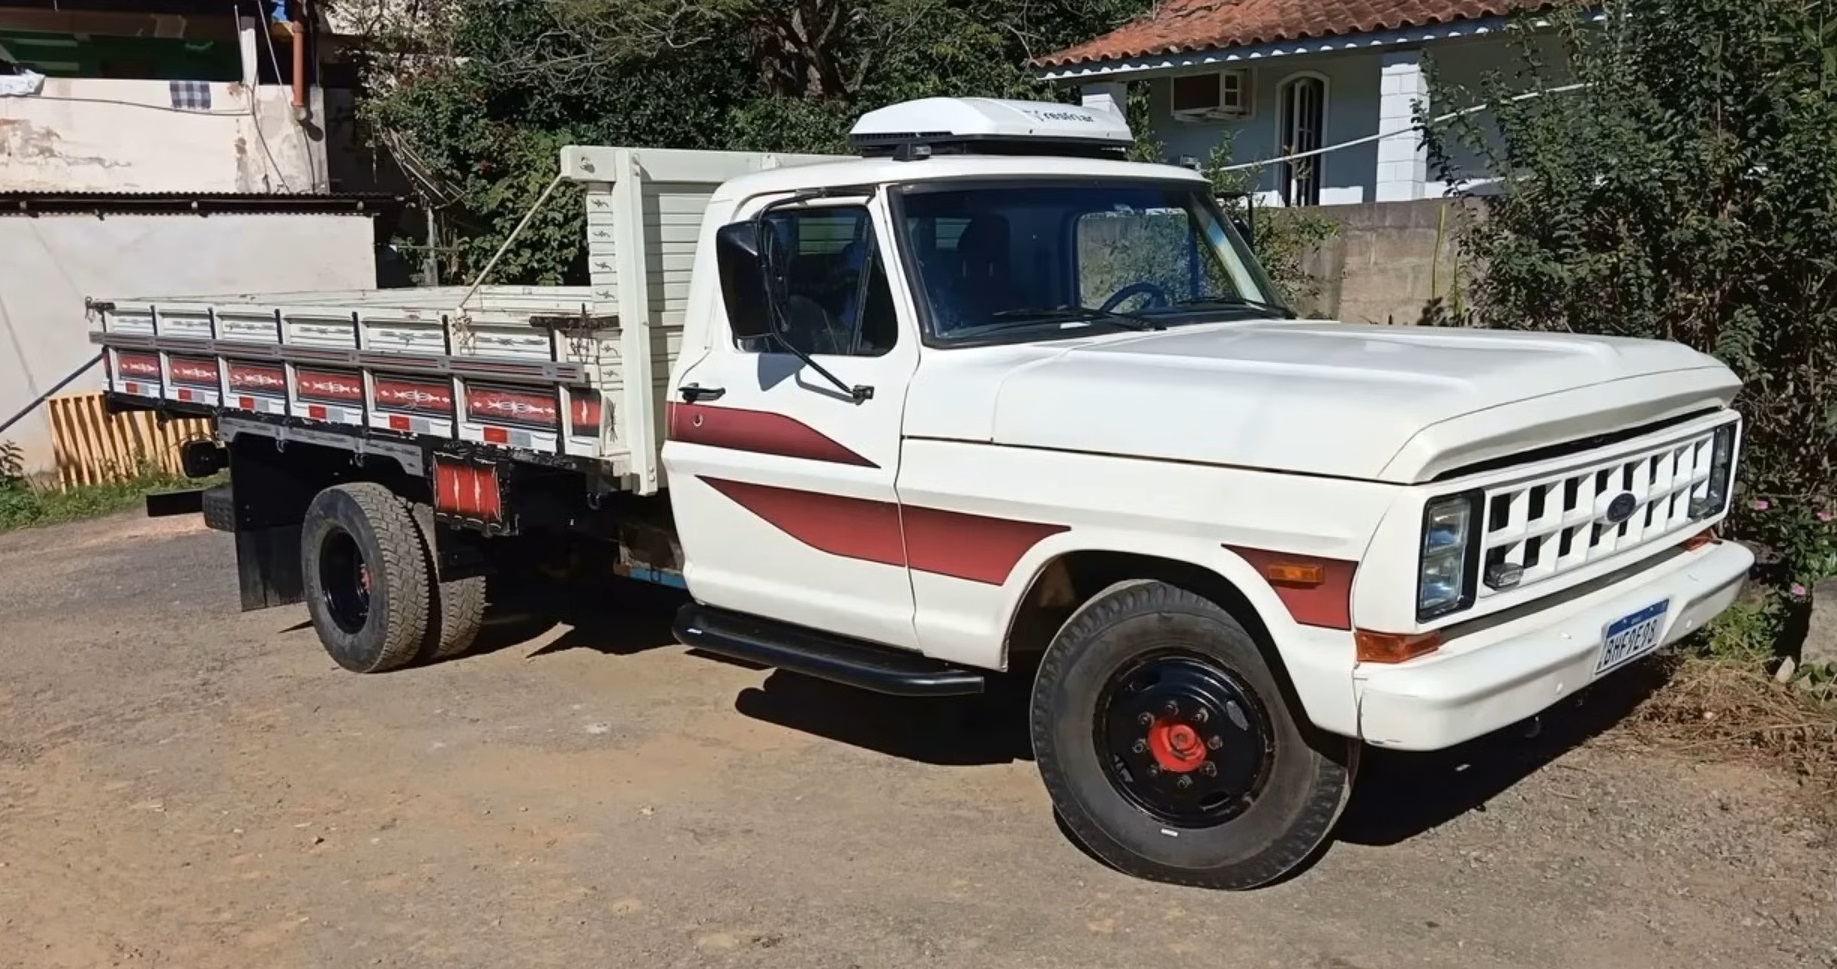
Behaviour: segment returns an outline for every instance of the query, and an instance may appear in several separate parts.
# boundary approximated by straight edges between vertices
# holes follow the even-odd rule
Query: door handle
[[[707,400],[715,400],[721,398],[725,392],[724,388],[714,387],[702,387],[696,384],[688,384],[679,388],[679,394],[682,400],[687,403],[695,403]]]

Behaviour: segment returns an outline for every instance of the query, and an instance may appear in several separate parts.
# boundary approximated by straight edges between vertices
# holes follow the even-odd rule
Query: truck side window
[[[776,211],[765,220],[773,236],[786,342],[809,355],[877,356],[888,352],[897,340],[897,325],[888,282],[867,209],[851,206]],[[741,350],[769,353],[768,341],[738,341]]]

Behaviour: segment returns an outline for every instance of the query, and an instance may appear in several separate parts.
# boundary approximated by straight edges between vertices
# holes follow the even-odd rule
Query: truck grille
[[[1610,556],[1660,542],[1691,527],[1691,500],[1706,497],[1715,431],[1714,427],[1689,437],[1604,461],[1590,462],[1562,472],[1486,490],[1478,599],[1525,587]],[[1519,581],[1496,590],[1488,582],[1495,574],[1512,570],[1501,565],[1522,568]]]

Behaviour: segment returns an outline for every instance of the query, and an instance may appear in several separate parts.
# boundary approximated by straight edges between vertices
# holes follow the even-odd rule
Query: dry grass
[[[1829,682],[1811,688],[1781,684],[1754,663],[1731,658],[1683,655],[1660,658],[1662,682],[1634,711],[1625,723],[1628,735],[1639,741],[1693,755],[1758,760],[1779,766],[1802,778],[1812,794],[1837,811],[1837,689]]]

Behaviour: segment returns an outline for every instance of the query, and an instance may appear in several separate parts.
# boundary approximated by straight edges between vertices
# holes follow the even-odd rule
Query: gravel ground
[[[1538,737],[1497,736],[1439,756],[1372,756],[1337,840],[1309,870],[1264,891],[1231,896],[1137,882],[1099,867],[1061,834],[1012,725],[968,726],[959,704],[888,700],[691,655],[668,641],[668,595],[621,587],[614,620],[565,625],[457,662],[367,678],[339,672],[317,647],[300,607],[237,613],[230,539],[183,522],[123,518],[0,536],[0,967],[77,967],[511,966],[1100,967],[1178,963],[1268,967],[1837,967],[1837,851],[1789,777],[1586,741],[1620,715],[1623,701],[1599,696],[1546,722]]]

